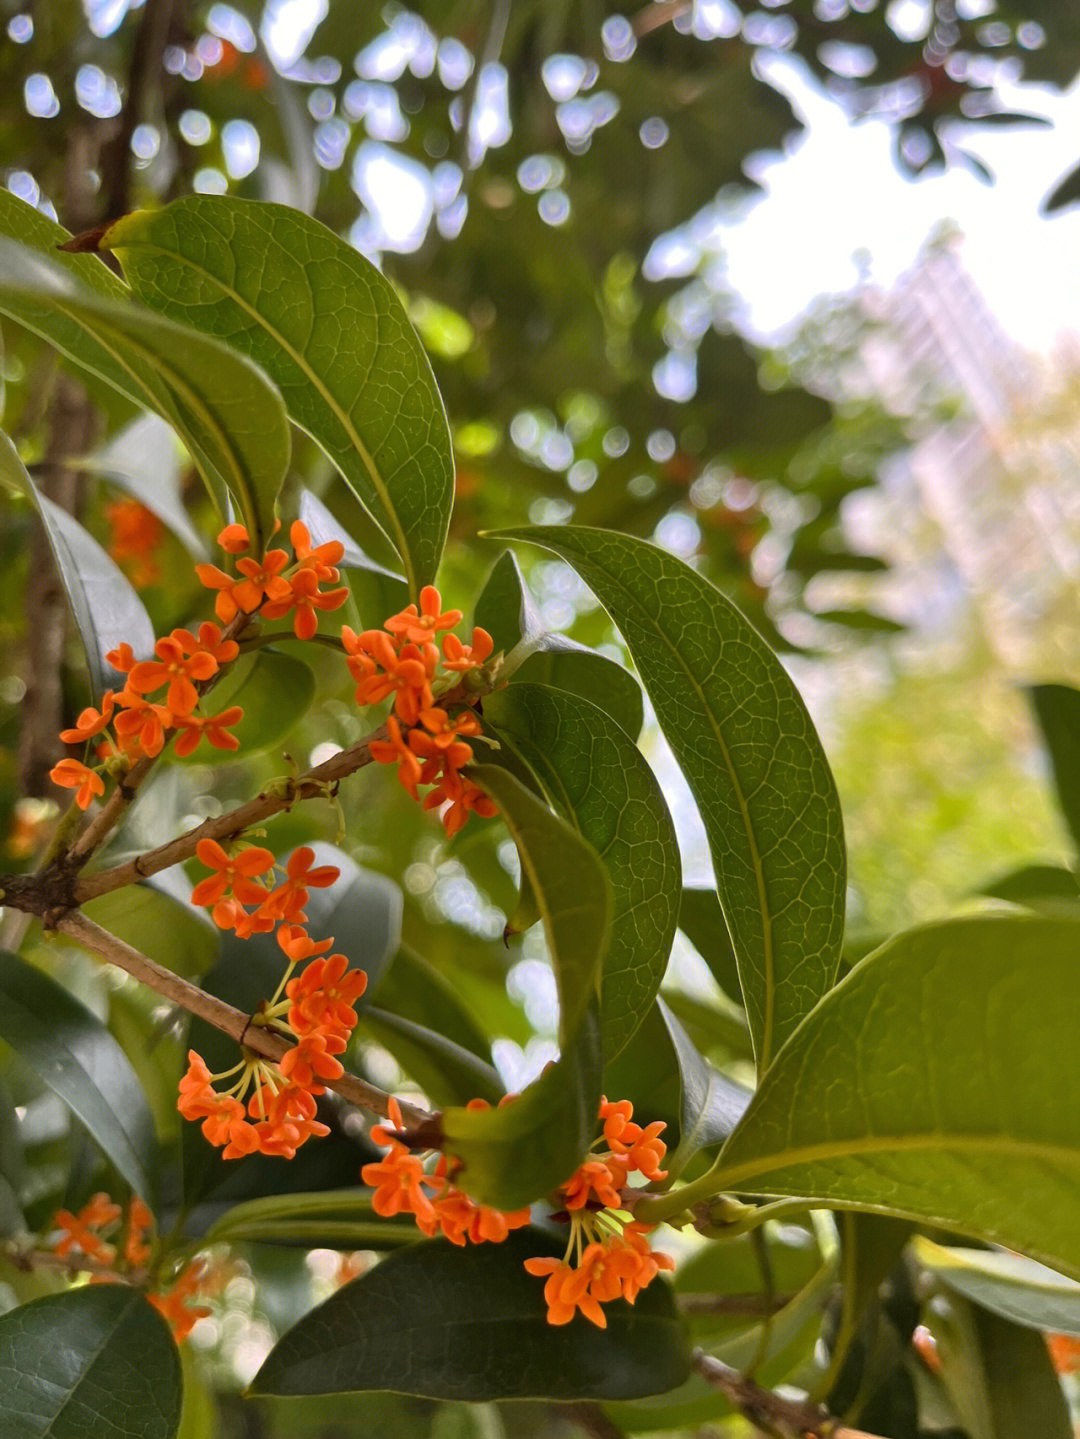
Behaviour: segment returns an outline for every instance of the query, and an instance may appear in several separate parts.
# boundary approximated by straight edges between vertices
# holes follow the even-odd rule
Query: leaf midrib
[[[68,1391],[62,1403],[50,1420],[48,1428],[41,1433],[41,1439],[47,1439],[56,1433],[55,1426],[74,1399],[78,1389],[86,1384],[93,1369],[119,1329],[125,1324],[131,1311],[130,1301],[119,1314],[116,1323],[103,1336],[99,1345],[91,1353],[76,1382]],[[131,1297],[136,1301],[139,1297],[133,1293]]]
[[[394,542],[404,565],[410,594],[416,595],[416,573],[407,537],[380,471],[349,417],[300,352],[232,287],[179,251],[172,251],[148,242],[137,245],[120,245],[117,249],[138,248],[155,253],[170,262],[178,261],[217,287],[251,317],[292,358],[338,420],[361,459],[381,502],[394,534]]]

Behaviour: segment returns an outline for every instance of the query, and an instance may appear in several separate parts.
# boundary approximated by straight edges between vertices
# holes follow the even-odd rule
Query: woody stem
[[[78,912],[74,911],[60,918],[55,927],[101,958],[119,967],[143,984],[217,1028],[246,1049],[274,1063],[278,1062],[291,1046],[283,1039],[264,1027],[252,1024],[250,1016],[194,985],[123,942]],[[326,1086],[357,1106],[387,1118],[389,1095],[356,1076],[346,1073],[337,1079],[325,1081]],[[410,1126],[432,1119],[430,1113],[402,1102],[402,1116]]]
[[[725,1396],[750,1422],[766,1433],[786,1439],[880,1439],[866,1431],[851,1429],[828,1415],[824,1409],[808,1400],[788,1399],[763,1388],[750,1378],[712,1356],[696,1349],[692,1359],[694,1369]]]

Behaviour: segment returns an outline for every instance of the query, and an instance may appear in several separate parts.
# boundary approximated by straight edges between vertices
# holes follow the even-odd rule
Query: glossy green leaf
[[[234,500],[257,548],[271,534],[276,500],[289,462],[291,440],[282,398],[256,365],[223,344],[125,299],[108,299],[85,286],[54,259],[0,238],[0,308],[68,353],[62,342],[74,329],[91,337],[96,354],[103,349],[112,360],[105,370],[94,369],[130,397],[165,418],[176,429],[202,473],[218,509],[225,513],[228,493]],[[39,323],[43,311],[66,322],[62,328]],[[71,357],[84,364],[85,345]]]
[[[695,796],[708,838],[719,892],[735,950],[759,1071],[765,1071],[777,1049],[834,981],[839,958],[845,896],[845,860],[840,809],[831,773],[806,708],[781,663],[739,611],[688,564],[632,536],[565,526],[504,531],[500,537],[537,543],[571,563],[593,590],[623,634],[665,734]]]
[[[154,414],[143,414],[102,446],[79,460],[80,468],[109,480],[155,513],[200,561],[207,559],[209,552],[205,541],[190,520],[181,495],[181,483],[186,461],[171,426]]]
[[[609,1325],[604,1331],[580,1319],[560,1328],[547,1324],[542,1282],[523,1269],[524,1258],[553,1253],[551,1241],[531,1231],[517,1231],[502,1244],[458,1248],[441,1241],[421,1243],[394,1254],[337,1293],[282,1338],[252,1382],[254,1394],[313,1394],[381,1389],[455,1400],[628,1398],[661,1391],[679,1384],[689,1371],[688,1343],[665,1284],[655,1280],[631,1308],[623,1299],[604,1306]]]
[[[315,693],[315,680],[312,670],[303,660],[275,649],[259,649],[249,656],[241,656],[206,698],[201,708],[208,714],[219,714],[231,706],[240,704],[244,717],[228,731],[240,742],[236,752],[216,749],[204,739],[194,751],[179,762],[204,765],[230,762],[236,753],[245,757],[279,746],[295,731],[311,704]]]
[[[605,1059],[610,1060],[629,1040],[658,993],[674,936],[682,875],[674,827],[658,782],[635,744],[613,719],[581,697],[539,685],[519,683],[492,694],[484,702],[484,724],[514,749],[538,777],[552,806],[594,847],[606,869],[612,892],[611,928],[603,972],[601,998],[602,1037]]]
[[[954,1296],[945,1311],[934,1314],[934,1332],[941,1364],[941,1378],[955,1406],[965,1433],[972,1439],[1029,1439],[1036,1432],[1040,1439],[1073,1439],[1074,1432],[1062,1389],[1042,1336]]]
[[[133,1190],[152,1204],[154,1195],[155,1134],[151,1113],[130,1063],[114,1037],[95,1016],[52,979],[11,953],[0,952],[0,1038],[10,1045],[47,1086],[66,1103]]]
[[[184,880],[182,871],[171,870],[142,883],[123,887],[85,903],[82,908],[86,916],[119,938],[174,972],[188,977],[204,973],[219,955],[221,933],[208,918],[205,911],[194,908],[182,898],[184,888],[190,896],[191,886]]]
[[[310,217],[277,205],[200,194],[183,199],[161,211],[132,213],[109,228],[101,245],[116,251],[136,295],[156,310],[218,336],[260,364],[280,388],[291,418],[321,445],[400,554],[412,593],[435,577],[452,506],[454,472],[448,424],[428,359],[391,284],[355,248]]]
[[[643,698],[641,688],[632,674],[617,662],[562,635],[549,633],[512,553],[506,551],[496,564],[477,601],[474,621],[494,636],[496,652],[505,651],[508,658],[504,676],[512,683],[522,682],[546,685],[581,696],[608,713],[633,740],[639,736],[643,721]]]
[[[831,1207],[864,1209],[922,1220],[1004,1244],[1080,1278],[1080,1216],[1073,1198],[1080,1183],[1080,1076],[1074,1062],[1074,1039],[1080,1028],[1080,922],[1000,914],[952,920],[905,933],[862,961],[813,1011],[775,1060],[719,1161],[715,1181],[725,1189],[759,1194],[798,1195]]]
[[[677,1176],[694,1156],[702,1150],[720,1144],[730,1136],[750,1101],[751,1092],[715,1068],[700,1054],[673,1013],[663,1000],[658,999],[657,1004],[677,1059],[681,1086],[681,1119],[678,1148],[664,1160],[670,1176]]]
[[[1080,1335],[1080,1284],[1035,1261],[1010,1252],[939,1245],[919,1234],[911,1242],[911,1254],[918,1264],[948,1288],[986,1309],[1014,1322],[1035,1329]]]
[[[506,1091],[494,1067],[469,1050],[447,1038],[439,1031],[370,1005],[363,1013],[362,1031],[377,1041],[394,1056],[402,1067],[425,1091],[436,1105],[465,1105],[473,1098],[483,1098],[494,1105]]]
[[[1080,849],[1080,690],[1065,685],[1034,685],[1028,691],[1050,758],[1059,804],[1075,845]]]
[[[91,535],[72,515],[38,492],[7,435],[0,431],[0,481],[29,496],[38,510],[86,657],[93,695],[98,702],[106,688],[123,686],[123,679],[105,660],[105,654],[126,640],[137,652],[152,653],[154,642],[154,627],[141,601],[124,574]]]
[[[143,1439],[174,1439],[179,1427],[182,1396],[180,1359],[165,1321],[138,1291],[121,1285],[98,1285],[40,1298],[0,1316],[0,1439]]]
[[[599,984],[608,938],[611,907],[610,886],[603,866],[592,846],[503,770],[488,766],[471,768],[470,775],[495,799],[540,905],[559,996],[560,1059],[506,1107],[482,1112],[450,1108],[442,1117],[442,1133],[448,1150],[463,1161],[462,1186],[479,1201],[507,1210],[518,1208],[554,1188],[571,1174],[594,1137],[600,1091]]]

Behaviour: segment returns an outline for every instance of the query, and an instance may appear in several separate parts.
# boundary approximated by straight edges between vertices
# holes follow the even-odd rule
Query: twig
[[[55,927],[98,956],[122,969],[143,984],[190,1012],[197,1015],[244,1047],[273,1062],[278,1062],[290,1047],[285,1039],[266,1028],[252,1023],[252,1017],[192,984],[115,937],[80,913],[72,912],[59,919]],[[351,1103],[387,1118],[389,1094],[346,1072],[340,1079],[325,1081],[326,1085]],[[412,1105],[401,1103],[402,1117],[410,1127],[432,1121],[433,1115]]]
[[[338,782],[371,762],[370,741],[384,738],[386,731],[383,727],[303,774],[268,788],[244,804],[222,815],[210,818],[195,828],[158,847],[114,868],[79,877],[74,884],[73,902],[77,904],[149,877],[192,857],[200,840],[230,838],[288,808],[299,800],[326,796]]]
[[[695,1350],[692,1359],[693,1368],[724,1395],[750,1422],[779,1439],[882,1439],[867,1432],[850,1428],[830,1416],[823,1408],[807,1400],[786,1399],[758,1385],[755,1381],[701,1350]]]
[[[0,1247],[0,1256],[21,1272],[31,1272],[38,1269],[53,1269],[74,1277],[86,1273],[103,1276],[122,1282],[137,1284],[144,1282],[146,1277],[145,1271],[140,1270],[121,1275],[113,1267],[89,1256],[73,1253],[62,1257],[52,1251],[21,1247],[16,1241],[5,1241]]]
[[[145,97],[159,89],[162,62],[176,0],[147,0],[133,40],[124,102],[117,128],[102,148],[101,161],[104,219],[116,219],[130,209],[131,171],[131,139],[143,115]]]
[[[772,1315],[780,1311],[795,1297],[794,1293],[780,1294],[769,1294],[751,1292],[719,1295],[704,1293],[688,1293],[679,1295],[677,1301],[680,1312],[690,1315],[744,1315],[749,1316]]]

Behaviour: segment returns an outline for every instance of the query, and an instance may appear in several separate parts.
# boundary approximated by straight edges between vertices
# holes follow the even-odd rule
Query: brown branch
[[[385,737],[385,728],[381,728],[295,779],[287,779],[257,795],[253,799],[225,814],[208,819],[195,828],[158,847],[114,868],[78,877],[74,885],[72,902],[78,904],[121,887],[137,882],[192,857],[200,840],[230,838],[288,808],[299,800],[326,796],[339,781],[372,762],[368,746],[371,741]]]
[[[122,969],[140,982],[186,1010],[198,1016],[245,1048],[272,1062],[278,1062],[291,1046],[285,1039],[266,1028],[252,1023],[252,1017],[192,984],[120,940],[78,912],[71,912],[58,920],[55,927],[101,958]],[[339,1079],[326,1081],[326,1085],[351,1103],[387,1118],[389,1095],[356,1076],[346,1073]],[[401,1103],[402,1117],[410,1127],[432,1120],[433,1115],[412,1105]]]
[[[146,1273],[140,1270],[119,1274],[113,1266],[86,1255],[73,1253],[61,1256],[51,1251],[21,1247],[16,1241],[5,1241],[0,1247],[0,1255],[17,1270],[28,1273],[38,1269],[53,1269],[66,1274],[72,1278],[85,1273],[102,1276],[122,1283],[139,1284],[145,1281]]]
[[[786,1399],[760,1386],[752,1379],[700,1350],[695,1350],[692,1360],[693,1368],[728,1399],[749,1421],[767,1434],[783,1439],[881,1439],[881,1437],[845,1426],[819,1406],[807,1400]]]
[[[726,1315],[769,1316],[778,1312],[795,1297],[793,1293],[773,1295],[752,1292],[748,1293],[717,1295],[704,1293],[688,1293],[679,1295],[677,1301],[680,1312],[689,1315]]]
[[[102,148],[101,164],[104,217],[106,221],[116,219],[130,209],[131,165],[131,139],[143,115],[145,98],[158,89],[162,78],[162,62],[176,0],[146,0],[142,16],[133,38],[125,98],[118,125]]]

